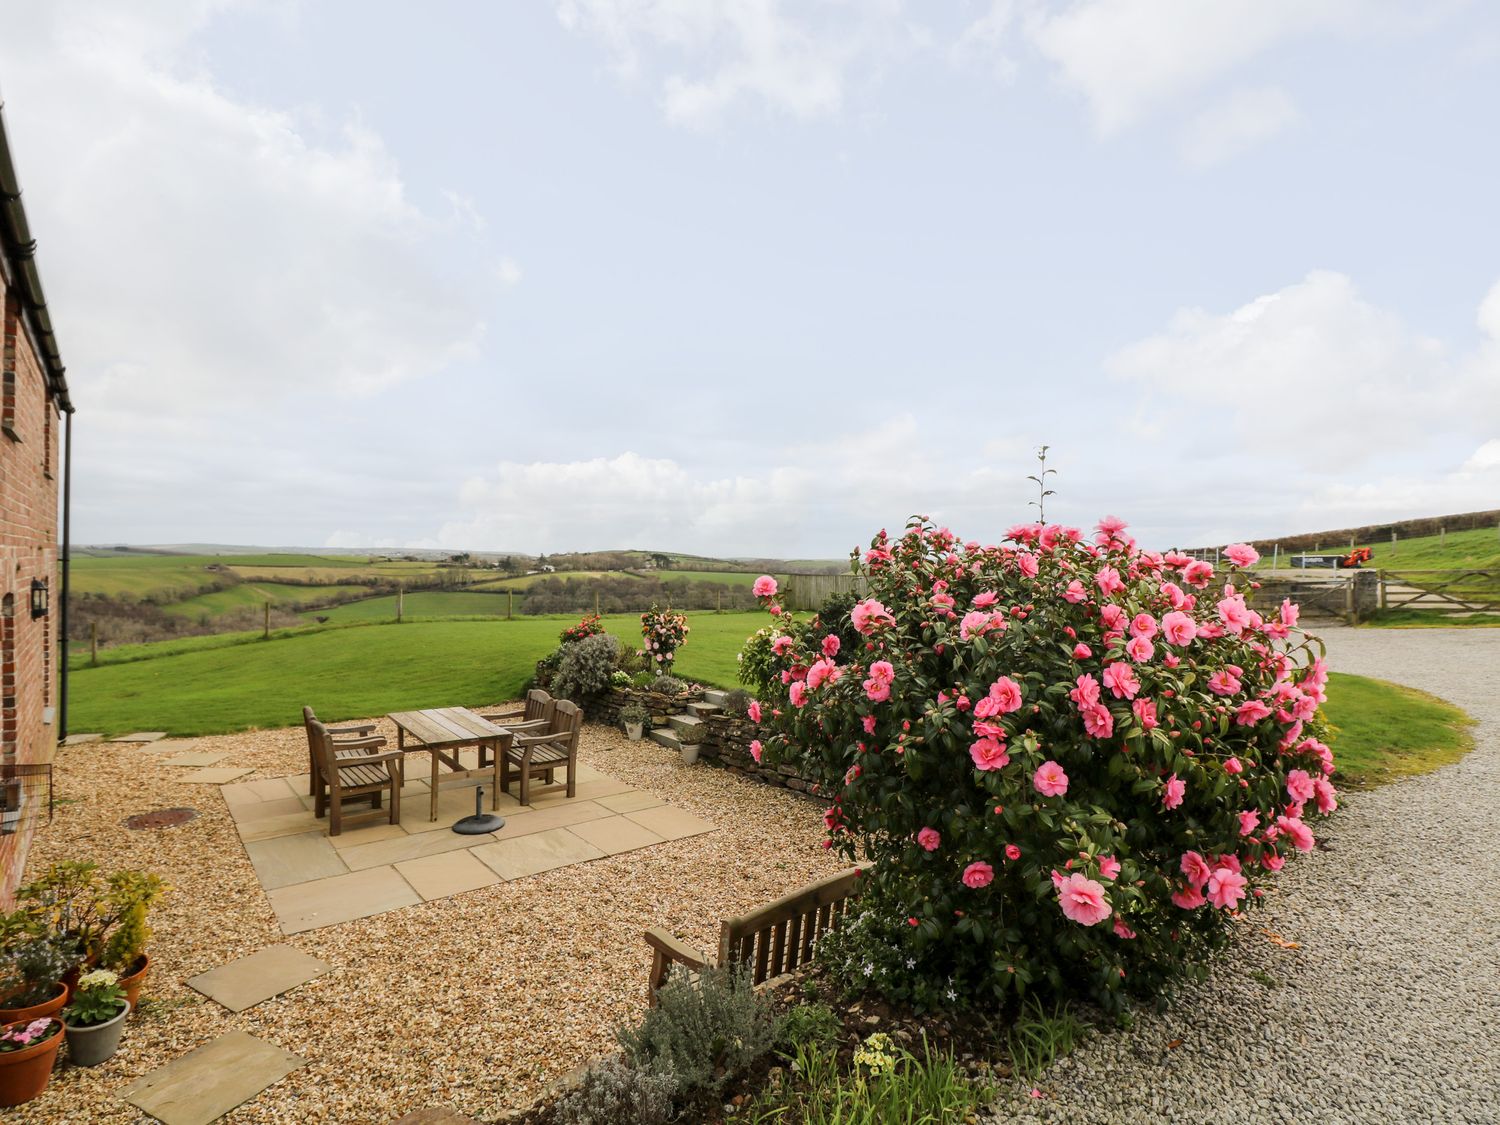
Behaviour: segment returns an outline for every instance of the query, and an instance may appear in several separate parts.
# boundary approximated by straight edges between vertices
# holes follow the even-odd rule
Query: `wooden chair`
[[[578,706],[566,700],[553,700],[552,716],[547,730],[543,733],[515,735],[510,744],[501,751],[501,789],[508,793],[512,770],[517,771],[520,781],[520,804],[530,805],[531,778],[542,775],[546,784],[554,784],[555,770],[566,768],[566,796],[571,799],[576,793],[577,748],[582,722],[582,713]]]
[[[362,754],[366,754],[373,745],[385,746],[385,739],[372,733],[378,728],[373,722],[357,725],[325,728],[328,734],[334,738],[336,754],[349,750]],[[308,740],[309,766],[309,795],[317,798],[321,785],[321,775],[316,766],[314,741],[310,724],[318,719],[310,706],[303,706],[304,725]]]
[[[816,944],[839,925],[852,899],[859,893],[867,866],[848,869],[811,884],[740,917],[722,922],[717,963],[713,962],[672,935],[660,929],[647,930],[643,937],[654,951],[649,988],[649,1004],[655,1007],[657,990],[665,983],[674,964],[695,974],[710,965],[745,964],[754,985],[789,972],[810,960]]]
[[[394,750],[381,753],[363,753],[352,749],[351,741],[336,743],[325,726],[314,718],[307,723],[313,741],[315,765],[320,777],[319,791],[315,793],[315,816],[321,819],[327,811],[329,818],[329,836],[341,835],[343,802],[369,796],[372,810],[380,809],[383,796],[389,791],[389,823],[399,824],[402,780],[402,751]],[[383,738],[357,740],[368,744],[371,751],[385,745]]]
[[[556,701],[544,689],[530,689],[522,706],[508,711],[481,715],[481,718],[500,726],[513,733],[545,733],[550,727]],[[489,765],[490,748],[482,743],[478,748],[478,768],[483,769]]]

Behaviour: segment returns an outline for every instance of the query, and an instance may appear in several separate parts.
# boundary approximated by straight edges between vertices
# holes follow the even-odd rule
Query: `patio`
[[[118,1055],[92,1071],[61,1065],[43,1096],[11,1114],[19,1121],[140,1121],[141,1114],[121,1096],[157,1069],[225,1037],[251,1036],[266,1046],[269,1085],[227,1115],[227,1122],[388,1122],[424,1107],[443,1107],[490,1121],[587,1060],[612,1049],[612,1027],[643,1009],[650,958],[641,933],[658,925],[705,949],[716,942],[719,919],[742,913],[840,867],[822,848],[819,808],[802,797],[704,766],[683,767],[677,755],[650,743],[630,743],[616,730],[586,724],[580,743],[580,793],[570,802],[542,791],[529,812],[501,801],[507,824],[496,836],[463,839],[449,830],[453,818],[473,811],[474,781],[457,780],[440,790],[440,821],[428,822],[425,789],[394,827],[380,814],[348,817],[343,836],[330,842],[305,806],[306,739],[301,727],[198,739],[78,745],[59,751],[57,817],[33,844],[28,873],[62,858],[94,859],[106,867],[144,867],[161,873],[174,888],[152,913],[150,1004],[133,1020]],[[260,954],[296,963],[289,989],[210,999],[187,981],[211,986],[233,962]],[[347,922],[313,914],[332,905],[322,888],[384,871],[400,879],[407,893]],[[198,809],[198,817],[178,827],[132,832],[121,823],[130,815],[182,806]],[[310,911],[290,905],[298,895],[325,900]],[[393,725],[381,720],[379,732],[394,740]],[[299,1060],[289,1071],[275,1051]]]

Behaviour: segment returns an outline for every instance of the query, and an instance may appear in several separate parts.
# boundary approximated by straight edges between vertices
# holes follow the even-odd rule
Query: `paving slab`
[[[338,854],[352,871],[371,869],[471,847],[489,838],[461,835],[448,830],[439,832],[426,832],[402,836],[341,849]]]
[[[511,880],[578,863],[604,858],[605,853],[566,828],[557,828],[512,839],[502,840],[474,848],[471,854],[505,879]]]
[[[394,867],[384,866],[266,891],[285,933],[289,935],[383,913],[423,901]]]
[[[408,833],[402,824],[390,825],[388,821],[371,823],[352,823],[346,819],[340,836],[334,837],[327,837],[329,844],[335,849],[341,852],[352,847],[406,837]],[[319,821],[320,829],[325,822]]]
[[[229,755],[222,753],[199,752],[183,753],[170,758],[161,758],[162,764],[183,767],[203,767],[214,766]]]
[[[501,876],[474,856],[470,850],[456,850],[394,864],[396,869],[425,901],[440,898],[496,884],[502,881]]]
[[[111,742],[128,743],[144,743],[157,741],[166,737],[166,732],[136,732],[131,734],[120,736],[110,739]]]
[[[124,1100],[168,1125],[207,1125],[258,1094],[306,1062],[302,1058],[242,1031],[233,1031],[143,1076],[121,1092]]]
[[[497,839],[504,839],[571,825],[614,815],[600,804],[590,800],[578,800],[542,808],[519,807],[514,813],[506,813],[507,824],[494,834]]]
[[[254,772],[252,768],[217,767],[219,768],[202,768],[194,769],[184,777],[180,779],[188,783],[203,784],[223,784]]]
[[[325,835],[319,831],[248,842],[244,845],[262,887],[268,890],[344,874],[350,870]]]
[[[297,788],[290,786],[288,778],[280,777],[239,784],[231,787],[239,797],[245,798],[248,804],[248,797],[260,801],[275,800],[299,796],[308,792],[305,784]]]
[[[242,792],[231,797],[230,792],[245,789],[245,784],[227,786],[221,791],[230,807],[231,815],[237,823],[246,824],[269,817],[292,814],[299,815],[307,812],[299,799],[289,795],[267,801]]]
[[[281,836],[325,829],[327,820],[317,820],[309,810],[299,808],[297,811],[245,820],[235,820],[242,841],[247,842]]]
[[[664,801],[650,793],[637,790],[595,798],[598,804],[617,813],[631,812],[662,805]]]
[[[64,747],[69,747],[87,744],[103,740],[103,735],[99,733],[79,733],[77,734],[71,734],[61,741]]]
[[[188,979],[187,985],[233,1012],[242,1011],[331,971],[330,965],[292,946],[275,945]]]
[[[613,816],[606,819],[577,824],[570,827],[571,831],[607,855],[620,854],[663,842],[662,836],[624,816]]]
[[[625,818],[667,840],[675,840],[698,835],[715,830],[717,826],[712,823],[683,810],[665,805],[658,807],[626,812]]]

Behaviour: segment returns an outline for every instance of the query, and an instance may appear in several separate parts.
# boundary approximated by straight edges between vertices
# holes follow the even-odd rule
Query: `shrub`
[[[605,632],[599,614],[592,614],[584,617],[577,623],[562,630],[559,641],[564,645],[598,635]]]
[[[763,753],[773,762],[790,762],[834,797],[825,815],[830,847],[874,862],[849,939],[830,948],[849,980],[922,1005],[987,1002],[1042,986],[1053,992],[1084,991],[1116,1011],[1126,989],[1149,994],[1226,942],[1231,911],[1257,904],[1265,873],[1279,869],[1289,851],[1314,846],[1303,810],[1335,808],[1331,753],[1318,737],[1326,671],[1315,641],[1296,632],[1297,610],[1289,601],[1269,620],[1245,606],[1238,568],[1256,559],[1248,547],[1231,547],[1228,581],[1204,561],[1140,551],[1111,518],[1090,545],[1076,529],[1019,524],[1003,546],[983,547],[916,519],[897,541],[878,534],[865,558],[870,594],[849,613],[862,644],[828,652],[823,631],[782,619]]]
[[[726,693],[723,708],[726,713],[735,718],[744,718],[750,705],[753,701],[753,696],[748,692],[742,689],[735,689]]]
[[[669,1071],[650,1071],[631,1066],[616,1058],[608,1058],[595,1063],[584,1072],[576,1086],[561,1097],[555,1107],[557,1125],[663,1125],[670,1119],[673,1095],[677,1085],[677,1078]]]
[[[621,708],[618,719],[624,724],[646,724],[650,719],[650,711],[637,701],[631,701]]]
[[[651,680],[649,684],[649,690],[656,693],[666,695],[676,695],[686,690],[686,683],[676,677],[661,675]]]
[[[630,687],[633,681],[631,675],[627,672],[617,668],[610,675],[610,683],[612,687],[626,688]]]
[[[677,730],[676,734],[680,742],[687,745],[696,745],[706,741],[709,730],[708,724],[700,721],[699,723],[690,725]]]
[[[667,610],[659,610],[654,604],[651,609],[641,615],[642,631],[644,642],[643,656],[660,672],[669,673],[673,665],[676,650],[683,645],[690,630],[685,615]]]
[[[758,630],[749,637],[737,655],[738,677],[757,697],[768,698],[773,683],[779,676],[780,665],[772,646],[782,630],[774,626],[766,626]]]
[[[566,644],[563,648],[554,680],[554,693],[578,703],[609,688],[619,643],[618,639],[606,632]]]
[[[657,993],[657,1007],[648,1010],[639,1028],[617,1030],[617,1039],[628,1062],[640,1069],[674,1072],[680,1093],[718,1089],[768,1051],[775,1038],[776,1022],[764,998],[753,988],[746,970],[706,968],[694,978],[685,974],[674,975]]]
[[[12,1008],[30,1007],[52,998],[56,992],[56,986],[69,971],[80,962],[80,956],[70,946],[51,936],[35,935],[18,942],[5,952],[4,962],[0,964],[0,998],[4,998],[4,1006]]]
[[[836,1014],[826,1003],[803,1003],[790,1008],[782,1017],[777,1040],[777,1047],[789,1055],[795,1055],[798,1049],[805,1047],[823,1048],[836,1040],[842,1030],[842,1026]]]

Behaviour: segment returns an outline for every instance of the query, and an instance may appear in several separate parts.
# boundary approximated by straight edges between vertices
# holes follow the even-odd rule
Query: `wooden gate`
[[[1380,573],[1381,585],[1380,605],[1382,609],[1411,609],[1471,613],[1500,609],[1500,571],[1479,569],[1459,570],[1414,570],[1398,572],[1382,569]]]

